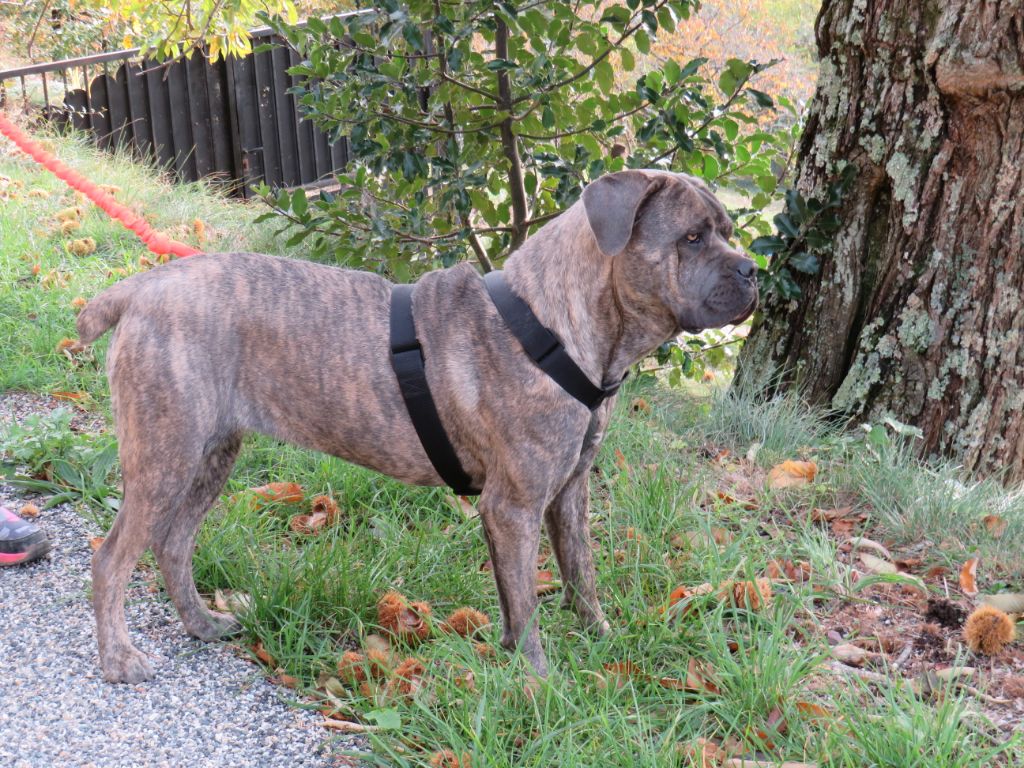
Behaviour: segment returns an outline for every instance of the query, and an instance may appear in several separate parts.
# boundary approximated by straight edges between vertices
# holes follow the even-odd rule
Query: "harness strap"
[[[463,469],[440,419],[428,385],[422,348],[417,338],[412,309],[413,285],[395,285],[392,289],[390,309],[390,359],[401,389],[402,396],[418,436],[432,464],[442,479],[459,495],[478,495],[480,491],[472,487],[472,482]]]
[[[492,300],[509,329],[518,340],[529,357],[548,375],[568,393],[592,410],[596,409],[603,401],[617,392],[624,379],[610,385],[595,386],[575,362],[555,335],[541,323],[527,303],[513,292],[500,271],[492,271],[484,276],[484,282]]]

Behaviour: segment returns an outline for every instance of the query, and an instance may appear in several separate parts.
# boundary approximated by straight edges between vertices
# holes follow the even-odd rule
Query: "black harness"
[[[403,398],[419,438],[432,464],[444,482],[460,495],[475,495],[479,493],[464,470],[443,427],[427,382],[423,352],[417,337],[412,311],[413,285],[395,285],[392,290],[390,310],[390,329],[391,363],[397,377]],[[535,364],[571,395],[592,410],[618,391],[622,380],[611,385],[595,386],[570,356],[556,336],[542,324],[524,300],[511,291],[501,271],[492,271],[483,278],[491,299],[509,329]]]

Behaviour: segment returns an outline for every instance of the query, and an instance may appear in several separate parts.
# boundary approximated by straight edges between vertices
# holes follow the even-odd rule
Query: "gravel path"
[[[100,677],[89,596],[91,550],[87,541],[100,532],[66,504],[43,512],[37,520],[54,543],[50,555],[30,565],[0,569],[0,766],[93,766],[98,767],[187,766],[197,768],[228,766],[337,766],[325,745],[332,734],[315,724],[321,716],[288,706],[289,690],[268,683],[257,668],[223,644],[199,642],[186,635],[166,595],[151,593],[137,570],[129,592],[127,611],[129,629],[136,646],[151,656],[157,678],[140,686],[106,684]],[[55,406],[35,396],[0,395],[0,430],[13,419]],[[0,500],[17,511],[23,503],[14,489],[0,483]],[[353,748],[353,743],[334,740],[330,746],[335,751]]]

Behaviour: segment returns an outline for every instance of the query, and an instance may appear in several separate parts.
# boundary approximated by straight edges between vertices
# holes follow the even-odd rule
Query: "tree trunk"
[[[1024,8],[1019,0],[825,0],[815,27],[821,62],[819,83],[800,148],[797,188],[807,196],[819,194],[847,162],[857,167],[857,177],[843,200],[840,231],[823,257],[820,273],[797,279],[803,293],[795,302],[769,298],[741,355],[737,384],[770,391],[795,387],[811,401],[867,422],[889,415],[923,430],[922,454],[951,457],[975,473],[1001,473],[1009,483],[1024,479],[1024,106]]]

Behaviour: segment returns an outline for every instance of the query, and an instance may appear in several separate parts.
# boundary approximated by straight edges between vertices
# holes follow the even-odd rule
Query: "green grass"
[[[503,651],[481,659],[471,641],[435,631],[428,643],[395,651],[422,659],[427,671],[422,687],[410,698],[389,694],[385,684],[365,691],[333,687],[340,712],[383,727],[369,736],[376,764],[425,766],[439,749],[469,755],[472,766],[686,766],[697,738],[712,738],[772,761],[801,760],[824,766],[1023,766],[1021,743],[991,730],[978,700],[958,689],[927,699],[912,692],[909,679],[878,665],[879,677],[866,681],[833,670],[824,629],[832,612],[855,604],[877,611],[892,608],[882,587],[855,591],[848,558],[827,529],[811,522],[807,511],[850,503],[871,516],[865,534],[908,549],[930,540],[929,557],[955,567],[969,552],[983,556],[985,587],[1022,585],[1019,543],[1024,519],[1020,498],[988,483],[972,484],[948,468],[922,466],[896,441],[873,449],[791,398],[762,401],[733,393],[682,394],[645,379],[633,379],[624,392],[592,480],[592,522],[599,591],[614,632],[593,639],[558,605],[559,593],[542,598],[540,618],[552,676],[529,695],[524,661]],[[251,596],[240,647],[259,641],[282,673],[297,678],[296,704],[311,707],[344,650],[359,647],[376,628],[376,602],[389,588],[431,603],[436,620],[465,604],[497,617],[497,600],[479,524],[447,504],[442,490],[411,488],[326,456],[252,436],[220,501],[201,530],[195,565],[201,591],[230,590]],[[91,295],[112,280],[111,267],[135,268],[143,249],[93,209],[80,234],[97,238],[98,253],[84,258],[70,256],[47,222],[71,200],[54,181],[26,161],[0,156],[0,173],[52,194],[5,203],[0,215],[0,269],[17,279],[0,284],[0,390],[88,391],[98,412],[108,412],[106,385],[98,361],[73,362],[53,351],[60,338],[73,335],[72,298]],[[254,209],[215,198],[200,187],[171,188],[126,158],[111,160],[73,142],[58,140],[58,153],[98,181],[122,186],[124,197],[168,230],[200,217],[214,233],[214,245],[280,252],[270,230],[248,224]],[[773,602],[759,611],[731,606],[712,595],[695,598],[684,612],[667,606],[674,587],[757,579],[776,558],[809,562],[812,581],[774,584]],[[308,505],[256,505],[244,489],[272,481],[296,481],[311,495],[330,493],[343,508],[339,523],[312,537],[291,532],[288,520]],[[67,433],[59,417],[41,425],[38,440],[19,432],[0,437],[27,462],[87,464],[102,439]],[[784,493],[763,490],[760,477],[781,459],[815,459],[820,473],[814,484]],[[726,476],[751,478],[751,505],[714,496]],[[30,272],[32,262],[68,273],[68,286],[45,286]],[[693,661],[704,670],[709,686],[677,691]],[[1009,528],[1001,540],[986,535],[981,516],[1004,515]],[[92,501],[81,507],[107,524],[111,512]],[[605,667],[634,664],[635,674],[615,676]],[[479,638],[497,647],[498,629],[492,626]],[[652,405],[649,414],[630,405],[641,394]],[[822,720],[807,712],[812,703],[828,711]],[[558,571],[550,556],[542,567]]]

